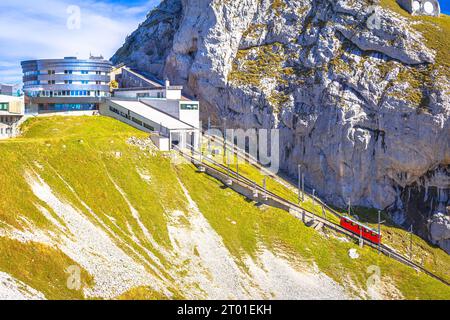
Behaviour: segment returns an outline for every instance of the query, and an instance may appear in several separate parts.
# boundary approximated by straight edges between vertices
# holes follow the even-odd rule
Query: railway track
[[[226,149],[232,152],[242,159],[247,161],[256,168],[265,173],[269,177],[273,179],[288,189],[294,190],[290,183],[279,177],[278,175],[274,174],[269,170],[260,164],[256,158],[240,149],[240,148],[233,144],[228,141],[225,144],[225,140],[219,136],[212,136],[205,133],[207,132],[203,132],[203,137],[209,139],[216,140],[226,147]],[[314,195],[305,192],[310,198],[315,200],[319,204],[340,219],[343,215],[341,214],[321,200],[320,198]]]
[[[223,176],[227,176],[231,181],[248,189],[252,189],[269,198],[299,213],[306,213],[316,221],[321,223],[327,228],[336,232],[343,234],[366,245],[395,260],[424,273],[448,286],[450,286],[448,281],[426,269],[413,261],[397,252],[393,249],[384,245],[378,245],[363,239],[358,235],[351,232],[337,224],[304,208],[299,205],[280,196],[264,188],[254,181],[239,174],[235,171],[212,159],[203,156],[200,152],[196,151],[192,148],[188,153],[175,146],[174,145],[174,149],[178,151],[184,158],[191,162],[197,167],[203,166],[209,170]],[[339,217],[343,216],[338,213],[334,212]],[[195,157],[196,154],[198,158]]]

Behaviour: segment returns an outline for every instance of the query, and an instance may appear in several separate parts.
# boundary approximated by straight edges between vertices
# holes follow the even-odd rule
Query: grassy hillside
[[[382,221],[386,221],[382,224],[381,229],[383,236],[383,242],[396,250],[406,256],[410,256],[410,244],[412,238],[412,257],[415,262],[423,265],[428,269],[450,281],[450,256],[442,250],[431,245],[416,235],[411,236],[407,231],[397,227],[386,212],[382,212]],[[278,180],[265,176],[253,166],[247,163],[237,165],[238,160],[235,156],[233,160],[230,156],[232,160],[230,167],[233,171],[239,171],[240,175],[257,182],[262,186],[263,179],[266,179],[266,185],[268,190],[294,203],[298,203],[298,195],[296,189],[288,182],[280,178]],[[358,216],[360,220],[375,230],[378,228],[378,212],[377,210],[360,207],[352,208],[352,215]],[[305,195],[305,201],[301,203],[302,207],[320,216],[323,215],[322,206],[317,202],[313,201],[309,195]],[[327,219],[332,222],[339,223],[339,219],[328,210],[324,208]],[[227,165],[226,157],[217,155],[212,158]],[[343,215],[348,214],[348,209],[336,208],[334,210]],[[207,153],[207,147],[205,144],[203,152]]]
[[[210,297],[221,290],[207,287],[221,275],[226,275],[223,282],[232,282],[235,277],[243,282],[265,284],[255,278],[253,270],[263,264],[262,254],[267,250],[287,262],[300,274],[318,269],[344,288],[351,297],[370,298],[366,285],[371,275],[370,266],[380,267],[381,276],[380,296],[387,298],[428,299],[450,299],[450,289],[439,282],[374,252],[368,248],[358,248],[356,244],[328,231],[318,233],[283,211],[260,206],[226,188],[216,180],[198,172],[191,164],[174,162],[171,154],[141,149],[126,143],[129,137],[147,138],[145,134],[112,119],[101,117],[56,117],[29,120],[24,126],[24,135],[20,138],[0,142],[0,187],[4,193],[0,200],[0,255],[0,272],[5,272],[44,294],[48,299],[109,298],[132,299],[195,298]],[[441,250],[429,247],[425,242],[414,239],[428,254],[428,265],[448,277],[449,258]],[[67,267],[77,265],[81,268],[82,287],[79,291],[67,288]],[[404,232],[387,225],[384,231],[400,242],[404,241]],[[256,177],[259,173],[247,165],[241,171]],[[349,259],[348,250],[357,248],[360,258]],[[293,192],[270,182],[269,186],[285,193]],[[262,268],[269,280],[271,270]],[[114,277],[125,277],[119,283],[114,282]],[[90,231],[85,233],[80,226],[85,226]]]

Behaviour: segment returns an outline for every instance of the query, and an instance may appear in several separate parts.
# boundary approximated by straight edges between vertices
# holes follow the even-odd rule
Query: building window
[[[144,127],[149,130],[151,131],[155,131],[154,127],[153,127],[146,123],[144,123]]]
[[[81,71],[81,75],[82,74],[86,75],[90,73],[87,71]]]
[[[80,82],[83,84],[89,84],[89,81],[84,80]]]
[[[0,103],[0,110],[3,111],[8,111],[9,109],[9,103]]]
[[[40,103],[39,107],[40,111],[54,111],[58,112],[73,111],[86,111],[97,110],[99,105],[95,104],[49,104],[45,105]]]
[[[111,106],[109,108],[111,112],[115,113],[119,115],[120,115],[120,112],[115,108]]]
[[[71,74],[74,72],[71,70],[65,70],[64,73],[67,74]]]
[[[54,84],[57,82],[54,80],[49,80],[48,83],[50,85]]]
[[[200,107],[196,104],[181,104],[181,110],[198,110],[199,108]]]
[[[139,120],[136,118],[132,117],[132,121],[137,124],[141,126],[143,126],[143,122]]]
[[[52,75],[56,74],[56,71],[54,70],[48,70],[48,75]]]

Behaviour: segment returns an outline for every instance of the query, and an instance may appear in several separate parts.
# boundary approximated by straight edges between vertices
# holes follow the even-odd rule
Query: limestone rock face
[[[182,8],[181,1],[177,0],[168,0],[161,3],[157,9],[149,13],[145,22],[143,22],[135,32],[127,38],[125,44],[121,47],[115,55],[121,59],[115,59],[128,65],[132,65],[136,68],[148,71],[157,75],[162,76],[166,58],[172,48],[174,36],[179,27],[179,24],[182,13]]]
[[[112,59],[114,63],[124,62],[129,65],[168,78],[174,83],[185,85],[189,94],[201,101],[204,121],[209,117],[219,125],[225,118],[228,125],[240,128],[275,128],[280,130],[281,161],[283,170],[295,177],[299,163],[307,170],[306,180],[324,199],[343,207],[350,199],[353,204],[390,210],[398,223],[405,225],[415,224],[421,235],[432,239],[427,223],[439,206],[448,206],[450,185],[448,181],[450,160],[450,87],[448,66],[436,62],[437,52],[426,45],[427,41],[409,19],[368,0],[250,0],[233,1],[212,0],[165,0],[129,38]],[[446,233],[439,243],[446,249],[450,240]],[[423,196],[425,188],[430,191],[427,197]],[[408,210],[414,203],[416,210]],[[431,178],[443,175],[444,179]]]
[[[433,215],[430,225],[430,233],[431,239],[434,243],[439,245],[448,252],[450,252],[450,241],[447,240],[450,239],[450,217],[440,213]]]
[[[432,220],[430,229],[432,240],[436,241],[436,242],[444,240],[450,238],[450,219],[449,217],[442,214],[438,214],[434,215]]]

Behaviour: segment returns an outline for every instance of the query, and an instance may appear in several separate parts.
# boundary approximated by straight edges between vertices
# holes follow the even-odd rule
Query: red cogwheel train
[[[347,216],[343,216],[340,221],[340,225],[344,228],[357,235],[373,243],[377,244],[381,244],[382,237],[380,233]]]

